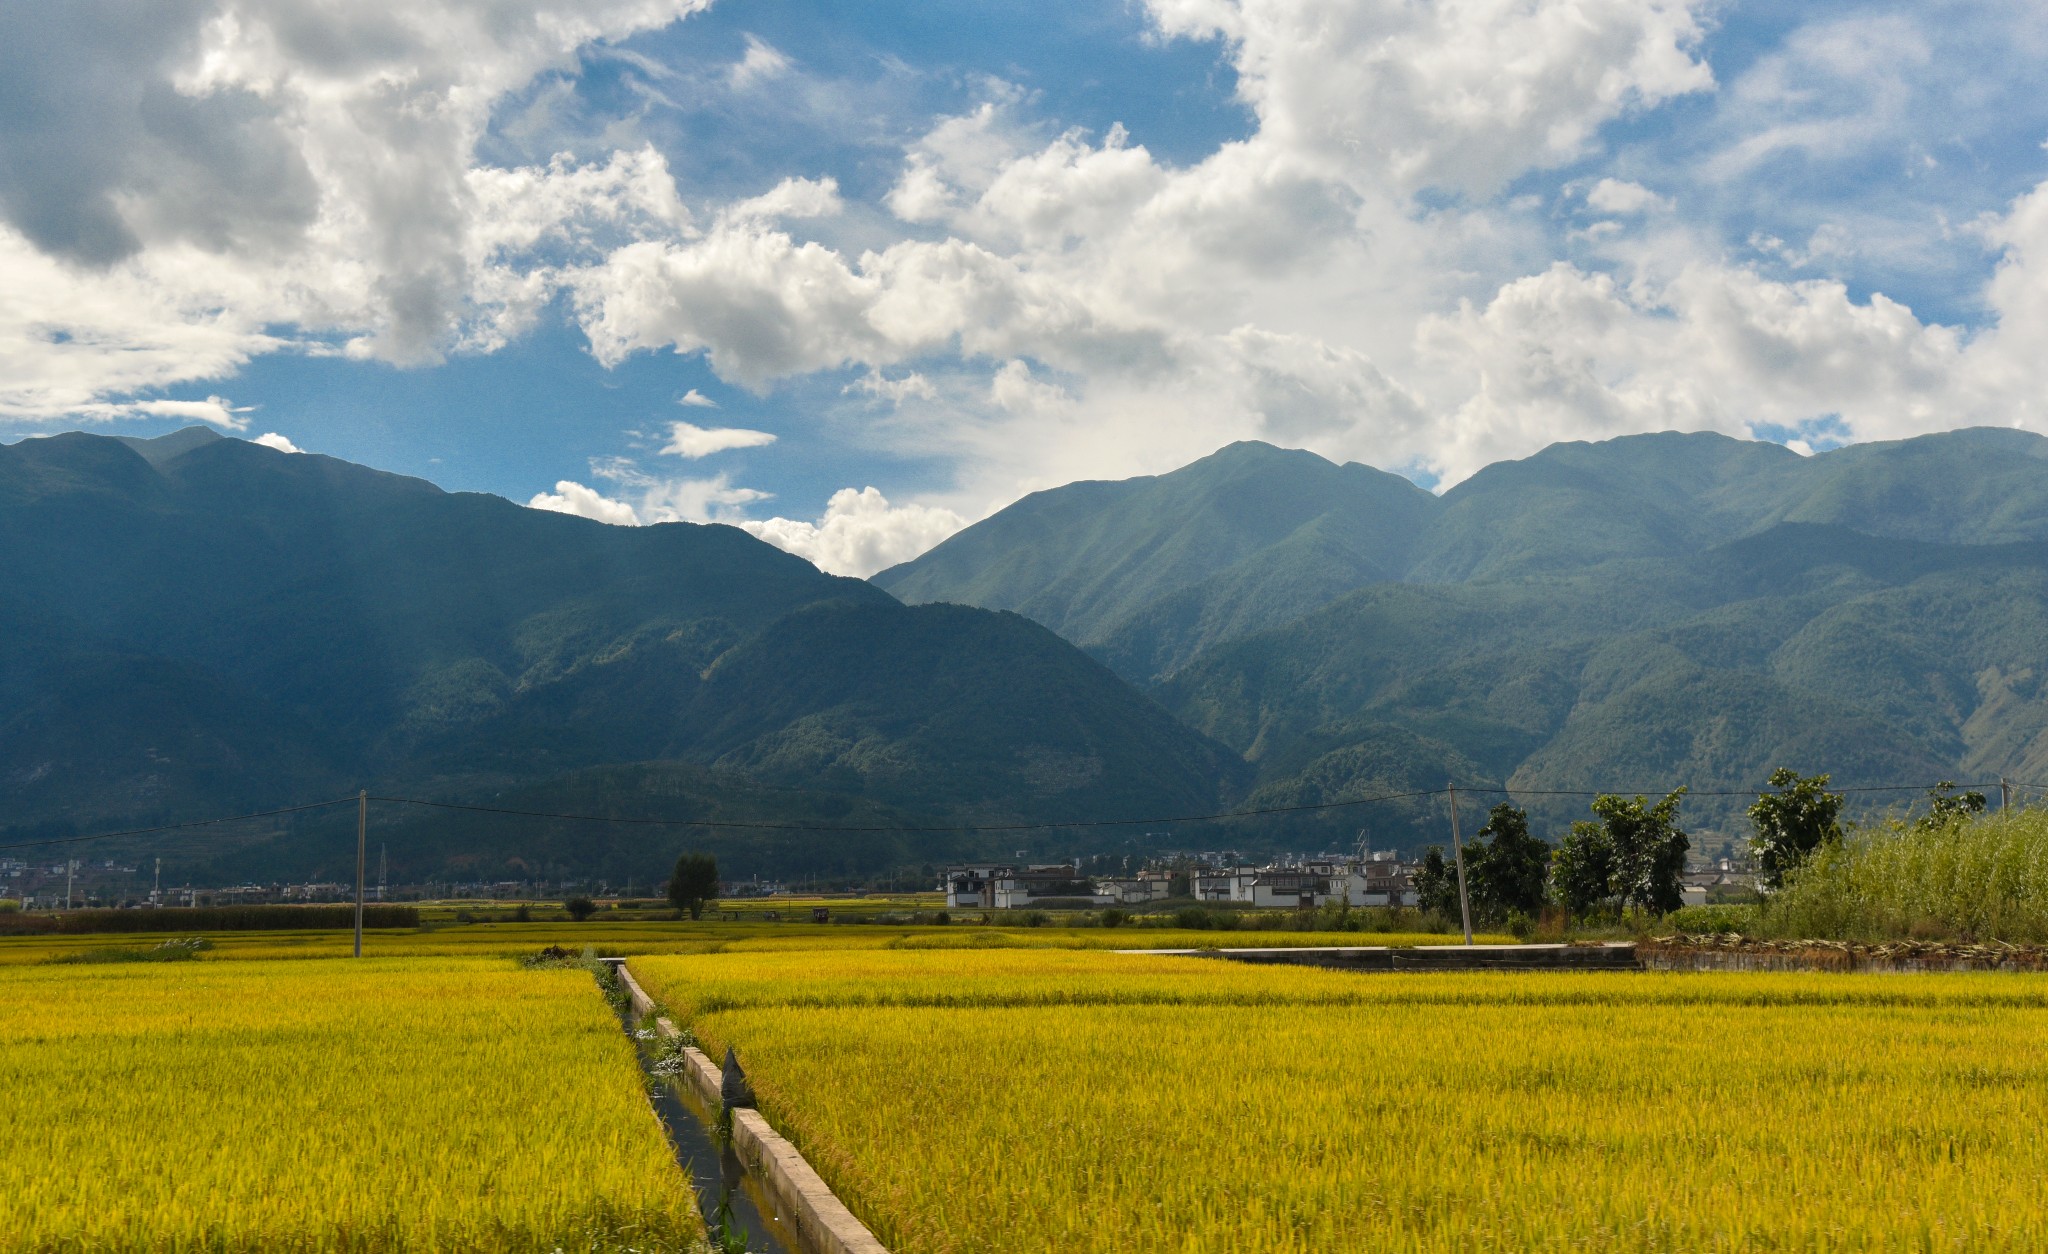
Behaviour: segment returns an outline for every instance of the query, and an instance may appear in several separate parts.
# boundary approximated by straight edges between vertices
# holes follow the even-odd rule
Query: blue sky
[[[1980,423],[2048,428],[2048,370],[2033,347],[2048,330],[2048,27],[2028,5],[1564,0],[1156,0],[1053,7],[594,0],[418,0],[334,10],[302,0],[178,0],[145,9],[88,1],[0,18],[0,280],[0,439],[72,427],[151,435],[197,420],[469,489],[624,522],[732,520],[831,569],[867,574],[1030,490],[1073,479],[1161,472],[1236,438],[1264,438],[1445,483],[1552,441],[1668,428],[1709,429],[1815,446]]]

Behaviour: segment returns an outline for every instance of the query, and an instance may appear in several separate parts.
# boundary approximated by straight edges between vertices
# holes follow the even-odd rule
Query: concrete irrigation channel
[[[1634,943],[1618,942],[1595,945],[1538,944],[1520,945],[1450,945],[1401,948],[1374,946],[1340,947],[1156,949],[1116,951],[1129,954],[1199,957],[1252,964],[1313,966],[1358,971],[1413,972],[1475,970],[1642,970]]]
[[[888,1250],[846,1207],[799,1152],[756,1111],[746,1107],[732,1108],[731,1141],[721,1147],[711,1131],[723,1104],[721,1068],[692,1045],[681,1050],[685,1065],[674,1086],[658,1086],[671,1109],[656,1101],[681,1163],[690,1170],[705,1214],[710,1215],[719,1197],[730,1198],[736,1227],[748,1232],[748,1250],[779,1254],[889,1254]],[[633,978],[623,959],[609,959],[628,995],[633,1023],[652,1021],[660,1036],[673,1039],[681,1034],[670,1019],[654,1016],[654,1004]]]

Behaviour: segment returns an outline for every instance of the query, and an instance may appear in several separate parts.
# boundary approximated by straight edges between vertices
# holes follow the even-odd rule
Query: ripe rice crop
[[[604,956],[773,950],[912,948],[1046,948],[1069,949],[1271,947],[1368,944],[1401,947],[1455,943],[1462,938],[1441,934],[1195,932],[1161,929],[943,927],[762,923],[594,920],[586,923],[561,922],[454,924],[418,930],[380,931],[364,935],[366,957],[522,956],[554,944],[578,952],[588,945]],[[347,928],[288,932],[234,932],[210,935],[215,947],[210,959],[348,957],[353,937]],[[110,943],[104,936],[0,936],[0,966],[40,962]],[[146,945],[170,938],[169,933],[121,937],[122,945]],[[1512,937],[1481,937],[1482,943],[1511,943]]]
[[[632,1049],[585,971],[516,969],[501,961],[219,963],[207,961],[122,967],[17,967],[0,972],[0,1195],[6,1201],[0,1251],[513,1251],[683,1250],[702,1238],[689,1190],[650,1111]]]
[[[633,963],[649,992],[691,1018],[707,1049],[736,1045],[767,1113],[896,1254],[1033,1251],[1683,1251],[2036,1250],[2048,1247],[2048,1148],[2036,1131],[2048,1109],[2048,978],[2006,975],[1481,973],[1371,975],[1094,954],[941,954],[921,974],[901,953],[672,957]]]

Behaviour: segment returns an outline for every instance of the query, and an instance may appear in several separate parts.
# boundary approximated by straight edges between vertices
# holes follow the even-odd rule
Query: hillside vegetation
[[[607,526],[316,456],[290,455],[195,429],[148,442],[72,433],[0,447],[0,826],[20,836],[208,817],[351,793],[357,788],[548,810],[774,821],[904,826],[1211,810],[1246,772],[1238,756],[1193,732],[1050,631],[1017,616],[956,607],[906,607],[867,582],[833,577],[734,528],[714,525]],[[691,831],[421,817],[390,840],[398,879],[657,874]],[[352,871],[352,818],[340,814],[172,843],[184,874],[337,878]],[[928,844],[823,834],[720,842],[736,872],[867,871],[950,849],[941,832]]]
[[[1659,434],[1552,447],[1527,459],[1490,466],[1438,497],[1389,492],[1382,480],[1301,453],[1237,444],[1170,476],[1041,492],[876,580],[907,598],[990,603],[1010,599],[1152,692],[1183,720],[1248,757],[1260,803],[1312,803],[1459,782],[1527,788],[1655,792],[1683,782],[1702,790],[1755,788],[1776,765],[1831,772],[1839,785],[1927,784],[1938,778],[2048,778],[2048,716],[2040,641],[2048,638],[2048,439],[1984,428],[1801,457],[1779,446],[1710,435]],[[1239,529],[1228,574],[1167,559],[1188,527],[1206,536],[1226,519],[1220,485],[1243,485],[1296,509],[1267,530]],[[1384,846],[1445,836],[1440,805],[1413,805],[1290,823],[1300,839],[1367,833]],[[1688,819],[1725,835],[1739,832],[1740,799],[1692,798]],[[1328,561],[1313,543],[1333,528],[1380,564]],[[1339,497],[1348,484],[1361,500],[1403,502],[1350,524]],[[1552,826],[1584,815],[1583,800],[1555,799],[1533,807]],[[1030,580],[1008,584],[1008,545],[1029,543]]]

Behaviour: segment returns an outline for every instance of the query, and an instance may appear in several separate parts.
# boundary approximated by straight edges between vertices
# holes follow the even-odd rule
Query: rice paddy
[[[703,1235],[689,1190],[650,1111],[633,1051],[585,970],[522,970],[505,961],[221,962],[209,958],[172,964],[15,967],[0,972],[0,1198],[7,1204],[0,1251],[465,1251],[657,1251],[690,1249]]]
[[[2018,975],[1582,974],[1356,974],[1094,953],[901,951],[656,957],[631,964],[651,994],[684,1017],[710,1050],[736,1045],[768,1115],[896,1254],[1036,1251],[1776,1251],[2035,1250],[2048,1247],[2048,1150],[2037,1133],[2048,1106],[2048,979]]]
[[[517,957],[554,944],[578,952],[589,946],[602,956],[831,949],[923,949],[1052,948],[1061,949],[1275,947],[1314,945],[1387,945],[1403,947],[1457,943],[1463,938],[1445,934],[1197,931],[1157,928],[1000,927],[976,925],[934,926],[700,921],[595,920],[587,922],[494,922],[369,931],[363,939],[366,957]],[[353,951],[349,930],[320,930],[210,933],[210,960],[346,957]],[[0,966],[42,963],[81,951],[112,946],[143,947],[191,933],[0,936]],[[1512,941],[1507,936],[1480,936],[1481,943]]]

